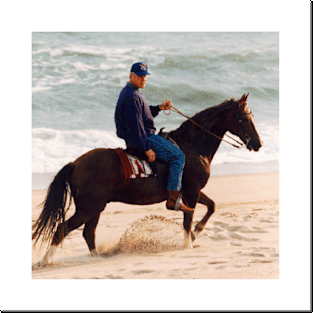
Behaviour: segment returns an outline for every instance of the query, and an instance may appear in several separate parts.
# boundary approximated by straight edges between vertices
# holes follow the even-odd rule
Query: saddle
[[[119,156],[122,163],[125,177],[125,183],[131,179],[146,177],[157,177],[157,168],[155,162],[151,163],[148,159],[147,155],[142,151],[137,149],[131,144],[126,141],[126,149],[116,148],[118,149],[113,149]],[[159,131],[158,135],[163,137],[171,142],[176,146],[179,147],[175,141],[165,132],[163,132],[164,127]],[[157,159],[159,162],[166,163],[163,160]]]

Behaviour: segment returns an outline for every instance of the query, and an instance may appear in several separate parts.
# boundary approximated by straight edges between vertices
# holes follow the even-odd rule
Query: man
[[[156,157],[168,163],[169,167],[169,174],[167,187],[168,191],[168,197],[166,205],[167,209],[174,210],[180,210],[184,212],[193,212],[194,210],[180,202],[180,194],[185,158],[184,153],[172,143],[162,137],[155,134],[154,119],[158,114],[160,110],[169,110],[172,106],[171,100],[165,100],[162,104],[155,106],[148,106],[144,96],[138,90],[145,87],[148,75],[152,75],[148,71],[147,63],[139,62],[132,65],[130,72],[129,81],[120,93],[115,112],[115,121],[117,132],[117,136],[125,140],[127,147],[132,147],[145,152],[150,162],[154,162]]]

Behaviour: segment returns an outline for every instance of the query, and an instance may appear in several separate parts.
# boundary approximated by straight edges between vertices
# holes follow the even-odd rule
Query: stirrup
[[[168,210],[180,211],[185,212],[187,211],[185,211],[180,209],[181,205],[182,206],[180,202],[182,196],[180,192],[176,200],[174,207],[167,207]]]

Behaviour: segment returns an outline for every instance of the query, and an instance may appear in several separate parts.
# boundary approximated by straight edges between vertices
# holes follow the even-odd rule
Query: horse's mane
[[[208,130],[212,129],[215,123],[219,118],[222,113],[226,110],[233,107],[235,103],[239,103],[232,98],[230,100],[226,100],[223,102],[203,110],[194,115],[191,119],[204,128]],[[182,123],[180,127],[170,133],[171,136],[177,140],[182,139],[180,140],[186,141],[186,139],[193,141],[195,137],[199,136],[199,131],[203,133],[200,128],[188,120],[187,120]]]

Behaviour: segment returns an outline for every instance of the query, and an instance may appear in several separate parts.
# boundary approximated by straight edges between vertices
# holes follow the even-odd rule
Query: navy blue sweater
[[[144,151],[148,151],[147,141],[150,136],[155,133],[156,129],[154,126],[154,122],[153,118],[158,115],[160,108],[157,106],[148,106],[143,94],[138,91],[138,89],[129,83],[122,89],[118,99],[115,111],[115,120],[117,136],[134,145],[138,149]]]

